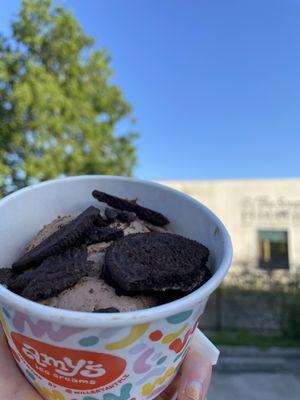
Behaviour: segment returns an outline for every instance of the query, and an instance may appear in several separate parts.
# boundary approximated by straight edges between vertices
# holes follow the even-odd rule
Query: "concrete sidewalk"
[[[300,349],[290,349],[274,348],[266,350],[262,350],[252,347],[230,347],[226,346],[220,348],[221,352],[220,360],[214,371],[212,380],[207,400],[280,400],[284,399],[291,400],[300,400]]]
[[[265,372],[257,373],[226,373],[214,372],[207,400],[284,400],[300,400],[300,378],[291,373],[269,373]]]

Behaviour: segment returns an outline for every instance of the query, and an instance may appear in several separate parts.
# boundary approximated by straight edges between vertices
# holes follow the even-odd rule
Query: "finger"
[[[182,368],[182,374],[179,385],[178,396],[178,400],[205,400],[210,381],[212,368],[211,363],[208,359],[199,353],[199,350],[192,348],[186,359]]]
[[[167,387],[168,388],[164,390],[164,392],[159,395],[155,400],[171,400],[174,396],[176,393],[178,389],[179,378],[176,377],[172,384]]]
[[[164,392],[159,395],[155,400],[171,400],[177,392],[178,391],[179,383],[179,382],[181,378],[181,372],[179,371],[176,376],[174,380],[172,382],[164,391]]]
[[[21,372],[18,368],[9,350],[8,345],[0,323],[0,399],[13,400],[41,400],[41,398],[35,391],[27,381]]]

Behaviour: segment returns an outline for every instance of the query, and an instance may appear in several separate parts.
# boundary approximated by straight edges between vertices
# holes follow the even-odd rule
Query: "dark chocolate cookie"
[[[120,211],[117,217],[118,221],[122,222],[127,223],[133,222],[137,217],[136,213],[128,211]]]
[[[107,220],[111,223],[115,222],[117,219],[118,214],[118,210],[112,208],[106,207],[104,211],[105,216]]]
[[[76,284],[81,278],[88,275],[90,264],[87,260],[87,251],[86,246],[81,246],[83,247],[69,249],[65,252],[63,254],[52,256],[43,261],[41,265],[38,268],[26,271],[9,284],[9,289],[16,292],[26,298],[35,301],[45,299],[57,295],[64,290],[69,288]]]
[[[206,279],[207,273],[207,269],[206,265],[209,254],[209,250],[204,245],[176,234],[152,232],[150,233],[141,233],[129,235],[113,243],[106,251],[104,267],[102,273],[107,282],[124,292],[129,294],[158,292],[163,291],[174,291],[189,292],[202,285]]]
[[[104,308],[95,310],[92,312],[97,313],[118,313],[120,312],[117,308],[113,307],[107,307],[109,308]]]
[[[90,232],[88,233],[86,238],[86,242],[88,245],[96,243],[104,242],[108,242],[116,240],[122,237],[123,237],[124,233],[123,230],[111,227],[106,227],[102,228],[95,228]]]
[[[13,274],[12,269],[10,268],[0,268],[0,284],[7,286],[9,281],[11,278]]]
[[[10,278],[8,282],[8,288],[15,293],[20,294],[25,287],[30,283],[30,281],[34,279],[35,274],[35,270],[31,268],[18,275],[15,275]]]
[[[135,213],[134,212],[126,211],[119,210],[107,207],[106,209],[105,207],[105,215],[107,219],[110,223],[117,221],[128,223],[133,222],[137,217]]]
[[[64,226],[58,231],[52,234],[37,246],[25,254],[17,261],[12,266],[13,271],[19,272],[38,265],[49,256],[61,254],[68,248],[79,245],[85,241],[85,235],[99,222],[100,210],[94,207],[89,207],[73,220]]]
[[[157,226],[163,226],[169,223],[169,219],[160,213],[144,207],[132,202],[97,190],[94,190],[92,193],[93,197],[100,201],[105,203],[114,208],[125,211],[133,212],[141,219],[149,222]]]
[[[98,227],[103,227],[101,228],[108,226],[110,222],[106,219],[103,218],[100,213],[99,214],[95,220],[94,223],[94,225]]]

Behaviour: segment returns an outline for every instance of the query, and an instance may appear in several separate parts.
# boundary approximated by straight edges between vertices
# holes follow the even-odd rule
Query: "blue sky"
[[[127,99],[132,103],[137,121],[135,129],[142,135],[137,142],[139,159],[139,165],[135,172],[136,176],[147,179],[203,179],[289,177],[300,177],[300,4],[298,0],[110,0],[65,0],[65,6],[72,8],[87,33],[95,38],[99,47],[107,47],[113,58],[112,65],[115,72],[114,81],[121,86]],[[16,0],[0,0],[0,30],[6,32],[12,15],[16,13],[20,2]]]

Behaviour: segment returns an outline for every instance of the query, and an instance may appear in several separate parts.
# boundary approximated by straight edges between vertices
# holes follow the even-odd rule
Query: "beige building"
[[[283,180],[235,180],[213,181],[170,181],[162,183],[187,193],[209,207],[223,222],[231,234],[234,250],[234,264],[236,270],[241,263],[250,264],[253,269],[262,271],[271,270],[289,270],[292,274],[300,271],[300,179],[285,179]]]

